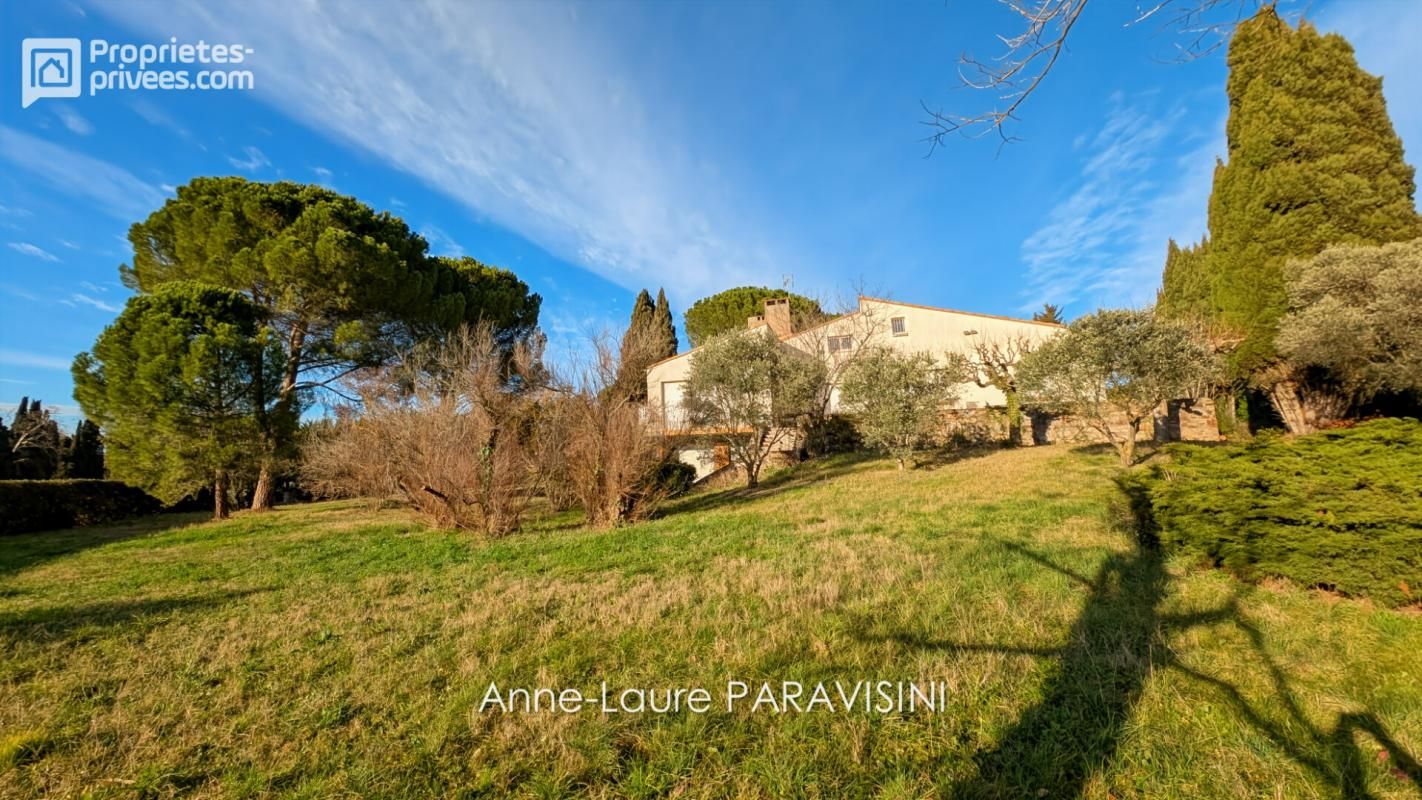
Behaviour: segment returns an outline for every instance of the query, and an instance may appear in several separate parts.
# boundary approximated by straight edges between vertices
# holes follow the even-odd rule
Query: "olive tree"
[[[960,359],[951,359],[946,367],[926,353],[903,354],[888,348],[876,347],[867,349],[845,372],[840,384],[840,398],[845,407],[855,416],[856,427],[868,445],[886,452],[896,459],[899,469],[903,470],[913,452],[932,432],[940,420],[944,406],[956,400],[956,387],[966,372],[966,365]]]
[[[744,468],[748,487],[756,487],[762,466],[779,445],[796,436],[796,421],[811,410],[824,387],[826,370],[822,359],[782,344],[764,328],[752,331],[727,332],[713,337],[692,355],[682,405],[691,424],[707,439],[726,446],[733,462]]]
[[[1149,308],[1138,310],[1101,310],[1073,321],[1064,335],[1045,342],[1024,357],[1017,370],[1018,387],[1029,405],[1071,413],[1100,434],[1116,449],[1123,467],[1134,464],[1136,441],[1144,422],[1151,419],[1156,409],[1169,400],[1199,395],[1218,375],[1218,363],[1211,349],[1182,324],[1158,318]]]
[[[1310,259],[1292,262],[1288,268],[1289,311],[1281,323],[1275,343],[1298,384],[1308,389],[1299,396],[1306,424],[1312,427],[1382,393],[1422,393],[1422,238],[1379,246],[1340,246],[1329,248]]]

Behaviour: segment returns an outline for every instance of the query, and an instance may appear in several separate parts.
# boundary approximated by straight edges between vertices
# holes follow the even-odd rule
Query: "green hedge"
[[[156,512],[162,508],[160,502],[139,489],[117,481],[95,480],[0,480],[0,535],[92,525]]]
[[[1164,546],[1199,554],[1247,580],[1279,575],[1305,586],[1325,588],[1397,606],[1422,600],[1422,424],[1414,420],[1386,419],[1295,438],[1263,434],[1247,444],[1215,447],[1172,445],[1168,463],[1154,467],[1145,480],[1158,537]]]

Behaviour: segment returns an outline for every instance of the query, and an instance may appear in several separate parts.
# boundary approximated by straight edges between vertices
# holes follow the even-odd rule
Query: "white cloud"
[[[80,285],[81,287],[90,291],[103,293],[108,291],[108,287],[101,286],[88,281],[81,281]]]
[[[120,219],[131,221],[144,217],[160,206],[163,200],[161,192],[122,169],[102,161],[8,127],[0,126],[0,158],[40,179],[51,189],[85,199],[101,210]]]
[[[118,313],[121,309],[114,305],[81,293],[75,293],[70,296],[68,304],[81,304],[88,305],[100,310],[112,313]]]
[[[393,16],[384,2],[346,3],[337,7],[277,0],[244,3],[198,2],[169,6],[107,2],[106,14],[148,33],[206,35],[218,30],[253,47],[261,56],[257,94],[302,123],[381,158],[455,198],[479,214],[626,287],[663,284],[679,295],[777,276],[795,268],[768,237],[774,221],[752,217],[718,178],[714,152],[679,128],[674,109],[646,109],[637,82],[643,75],[620,54],[613,53],[576,7],[547,4],[474,4],[436,0],[412,3]]]
[[[72,358],[67,358],[51,356],[24,351],[0,348],[0,365],[43,369],[68,371],[72,364]]]
[[[61,103],[52,107],[55,114],[70,131],[78,135],[86,136],[95,132],[92,124],[69,105]]]
[[[32,216],[32,212],[26,209],[7,206],[0,203],[0,215],[13,216],[23,218]]]
[[[9,248],[25,255],[51,262],[59,262],[58,257],[35,245],[27,242],[11,242],[7,244]]]
[[[61,239],[59,241],[62,246],[68,249],[75,250],[79,250],[80,246],[73,242],[66,240]]]
[[[1097,306],[1140,305],[1154,301],[1168,239],[1187,242],[1197,241],[1205,231],[1215,157],[1224,155],[1224,117],[1202,130],[1181,130],[1189,116],[1180,105],[1162,115],[1154,113],[1148,103],[1130,103],[1117,95],[1101,130],[1081,144],[1084,154],[1075,191],[1049,211],[1046,221],[1022,243],[1022,258],[1028,269],[1022,311],[1039,308],[1043,303],[1076,304],[1079,310],[1092,310]]]
[[[253,172],[271,165],[269,160],[262,151],[253,146],[241,148],[245,158],[240,158],[229,156],[227,160],[236,168],[249,172]]]
[[[431,224],[427,224],[418,232],[430,244],[430,254],[458,258],[463,256],[467,253],[462,246],[441,229]]]

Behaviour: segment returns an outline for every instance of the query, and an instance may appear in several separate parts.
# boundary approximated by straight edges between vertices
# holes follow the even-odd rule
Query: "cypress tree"
[[[1181,248],[1172,238],[1168,243],[1161,290],[1158,295],[1156,309],[1165,317],[1183,322],[1208,325],[1213,317],[1209,263],[1209,241],[1207,237],[1197,244]]]
[[[634,302],[629,324],[621,340],[618,370],[613,388],[616,393],[628,399],[639,401],[646,400],[645,371],[649,365],[662,357],[657,355],[657,337],[654,329],[656,310],[648,290],[644,289],[639,292]]]
[[[1239,27],[1230,42],[1228,92],[1230,111],[1227,127],[1228,162],[1217,166],[1209,211],[1209,267],[1214,318],[1237,341],[1230,358],[1233,375],[1267,387],[1279,380],[1268,371],[1277,362],[1273,339],[1286,304],[1282,266],[1291,258],[1314,256],[1329,244],[1379,244],[1422,236],[1422,226],[1414,206],[1414,170],[1404,163],[1402,145],[1389,120],[1379,79],[1360,69],[1348,42],[1336,34],[1322,35],[1306,21],[1294,30],[1267,5]]]
[[[0,480],[13,478],[13,470],[10,432],[0,417]]]
[[[654,333],[657,342],[656,349],[657,360],[675,356],[679,348],[679,344],[671,311],[664,290],[659,288],[654,311],[653,324]]]
[[[9,442],[11,454],[11,469],[13,477],[23,479],[42,480],[53,478],[59,469],[61,440],[57,424],[43,407],[40,401],[23,397],[12,421]]]
[[[67,445],[64,457],[64,475],[68,478],[87,478],[98,479],[104,477],[104,465],[100,431],[98,426],[92,421],[85,419],[79,422],[73,436],[67,440]]]

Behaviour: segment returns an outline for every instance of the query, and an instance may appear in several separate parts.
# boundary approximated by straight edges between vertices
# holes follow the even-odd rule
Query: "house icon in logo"
[[[72,65],[72,55],[68,50],[48,49],[37,49],[31,52],[32,66],[31,78],[35,87],[55,87],[71,85],[73,76]],[[38,66],[33,65],[38,61]]]
[[[65,38],[26,38],[22,44],[22,107],[27,107],[39,98],[70,98],[79,96],[82,85],[81,45],[79,39]]]

